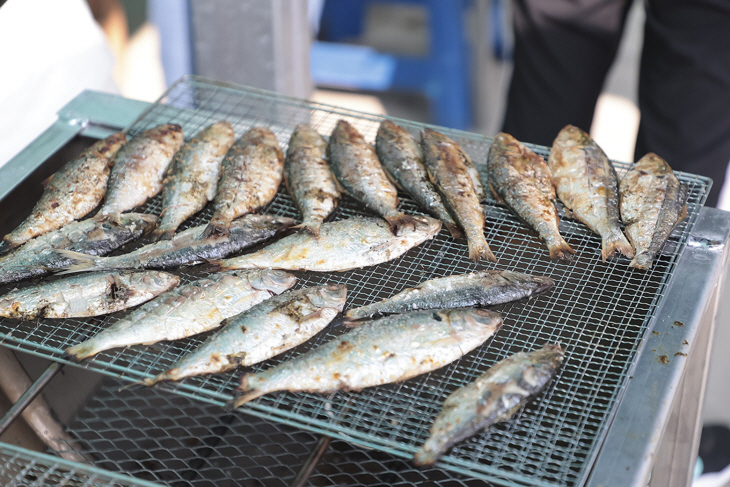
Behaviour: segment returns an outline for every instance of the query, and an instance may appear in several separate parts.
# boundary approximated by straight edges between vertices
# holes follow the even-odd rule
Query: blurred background
[[[0,43],[14,48],[0,51],[0,65],[14,76],[0,77],[0,134],[0,165],[8,161],[54,121],[57,110],[83,89],[96,89],[143,101],[155,101],[173,81],[186,74],[196,74],[362,111],[398,117],[493,135],[500,131],[511,70],[512,45],[509,0],[394,1],[334,0],[216,0],[212,1],[184,0],[0,0]],[[623,39],[597,105],[590,133],[611,159],[631,162],[640,116],[636,103],[638,72],[644,17],[643,2],[636,0],[629,14]],[[705,469],[721,470],[729,461],[730,390],[725,379],[730,373],[730,364],[721,351],[730,343],[730,331],[725,325],[730,315],[730,299],[723,299],[720,306],[714,356],[711,364],[703,422],[707,426],[703,439]],[[730,209],[730,196],[721,198],[719,208]]]

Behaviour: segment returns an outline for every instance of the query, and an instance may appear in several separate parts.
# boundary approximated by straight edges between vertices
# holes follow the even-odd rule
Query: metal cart
[[[122,384],[152,376],[198,345],[205,336],[151,346],[108,351],[78,366],[109,376],[66,428],[83,447],[88,462],[73,462],[4,445],[0,449],[0,479],[18,478],[16,485],[177,485],[475,485],[606,486],[651,485],[687,485],[697,448],[700,412],[717,302],[725,271],[730,220],[725,212],[702,207],[710,183],[706,178],[679,173],[689,190],[688,217],[679,225],[651,271],[630,269],[625,258],[600,262],[600,239],[579,223],[564,218],[560,229],[578,252],[572,263],[551,262],[538,239],[505,208],[490,200],[485,206],[487,239],[496,251],[498,265],[476,265],[467,260],[466,244],[452,240],[445,231],[397,260],[370,268],[331,274],[300,273],[298,286],[332,282],[348,284],[348,307],[362,305],[433,277],[491,267],[552,276],[558,283],[553,291],[530,301],[502,306],[506,324],[492,340],[448,367],[402,383],[328,396],[284,393],[266,396],[233,413],[221,408],[232,396],[240,372],[193,379],[148,390],[117,391]],[[239,136],[253,125],[268,125],[284,147],[295,124],[309,122],[327,135],[338,118],[347,118],[371,141],[381,117],[279,96],[267,92],[188,76],[177,83],[154,105],[93,92],[83,92],[60,112],[58,121],[0,171],[0,230],[8,230],[24,217],[23,211],[7,212],[10,207],[29,210],[39,193],[34,187],[64,163],[51,156],[81,137],[98,138],[127,127],[131,135],[163,122],[180,123],[188,137],[215,120],[230,120]],[[557,340],[568,350],[566,360],[552,385],[511,419],[453,448],[434,469],[413,468],[408,460],[423,441],[446,396],[515,351],[532,349]],[[9,423],[62,363],[71,363],[62,350],[120,317],[114,315],[98,320],[0,321],[0,345],[53,360],[54,365],[0,422]],[[460,142],[481,169],[492,138],[464,132],[438,128]],[[345,331],[335,324],[306,344],[253,368],[259,370],[291,358]],[[296,210],[284,189],[264,211],[297,217]],[[333,218],[338,219],[362,213],[356,202],[345,200]],[[210,271],[203,268],[179,270],[184,282]],[[400,204],[408,213],[421,211],[405,196]],[[159,197],[141,211],[160,213]],[[416,134],[424,125],[397,119]],[[187,225],[205,221],[208,209]],[[621,175],[629,165],[615,163]],[[533,147],[544,156],[547,148]]]

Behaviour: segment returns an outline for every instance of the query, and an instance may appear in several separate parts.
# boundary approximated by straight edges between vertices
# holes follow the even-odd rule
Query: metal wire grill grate
[[[501,306],[506,323],[494,338],[460,360],[438,371],[398,384],[369,389],[359,393],[338,393],[328,396],[282,393],[266,396],[245,407],[247,412],[409,458],[428,435],[428,430],[444,399],[455,389],[470,382],[490,366],[517,351],[530,350],[557,340],[567,351],[566,361],[551,386],[510,420],[458,445],[441,461],[443,467],[508,485],[581,485],[603,437],[650,320],[709,189],[709,179],[677,173],[689,190],[688,218],[678,226],[650,272],[630,269],[626,258],[600,262],[600,239],[579,222],[563,219],[560,232],[578,253],[571,263],[551,262],[539,239],[505,208],[491,201],[486,205],[486,237],[499,261],[496,265],[470,263],[465,242],[454,241],[445,231],[395,261],[369,268],[333,274],[300,273],[297,287],[333,282],[348,284],[348,307],[360,306],[391,295],[427,279],[484,268],[496,268],[552,276],[557,282],[556,288],[534,300]],[[285,149],[295,123],[310,121],[323,135],[329,134],[338,119],[346,118],[371,141],[382,117],[281,97],[265,92],[192,78],[180,80],[128,130],[132,135],[163,122],[180,123],[188,137],[214,121],[226,118],[239,136],[255,124],[269,126]],[[0,335],[9,346],[64,361],[62,350],[120,318],[119,314],[94,321],[74,320],[21,323],[5,320],[0,322]],[[105,352],[85,363],[86,367],[134,381],[161,372],[208,337],[204,335],[180,341]],[[220,404],[231,398],[241,372],[193,379],[163,386],[184,395]],[[440,129],[458,141],[483,171],[491,138],[464,132]],[[261,370],[300,354],[346,331],[333,325],[306,344],[249,370]],[[283,189],[264,212],[285,216],[299,217],[290,198]],[[342,219],[362,212],[358,204],[346,198],[331,219]],[[204,267],[181,270],[184,282],[209,272]],[[421,213],[408,197],[402,196],[401,208],[408,213]],[[187,225],[205,223],[212,213],[207,208]],[[146,206],[143,211],[160,213],[159,197]],[[396,120],[417,133],[424,125]],[[615,163],[620,176],[627,170],[628,164]],[[546,148],[533,147],[541,155],[547,155]]]

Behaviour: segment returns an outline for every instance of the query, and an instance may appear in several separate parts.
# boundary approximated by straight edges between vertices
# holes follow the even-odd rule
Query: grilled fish
[[[180,277],[164,272],[156,271],[97,273],[71,277],[14,290],[0,297],[0,316],[24,320],[33,320],[39,318],[69,318],[98,316],[115,312],[144,303],[177,285]]]
[[[10,244],[10,248],[16,247],[32,238],[62,227],[66,224],[85,216],[98,206],[104,197],[114,155],[126,140],[126,135],[117,133],[95,143],[74,160],[69,162],[44,182],[45,188],[41,197],[34,207],[29,217],[17,228],[4,237],[4,241]]]
[[[414,464],[421,466],[433,465],[451,446],[472,436],[496,423],[505,421],[511,418],[519,408],[540,392],[551,380],[564,358],[564,352],[558,344],[549,344],[541,349],[528,353],[520,352],[499,362],[472,383],[453,392],[445,401],[442,412],[436,418],[430,432],[430,436],[414,457]]]
[[[626,228],[626,233],[637,253],[629,265],[641,269],[649,269],[656,255],[661,249],[676,225],[687,215],[687,187],[678,181],[671,168],[662,158],[650,152],[640,159],[623,178],[620,184],[620,203],[621,215]]]
[[[441,220],[454,238],[463,238],[462,233],[444,205],[439,194],[430,181],[423,160],[423,153],[419,143],[409,132],[398,125],[388,120],[384,120],[380,125],[376,138],[376,151],[383,167],[393,180],[404,190],[423,208]]]
[[[214,202],[214,213],[203,235],[205,238],[215,233],[226,234],[232,221],[240,216],[258,211],[272,200],[276,194],[283,177],[284,158],[275,135],[266,127],[256,127],[251,129],[232,145],[222,161],[222,172]]]
[[[618,183],[615,169],[599,146],[583,130],[568,124],[558,135],[553,144],[548,161],[554,183],[559,197],[568,209],[572,211],[574,217],[585,224],[602,238],[602,256],[603,262],[617,251],[628,257],[633,257],[634,251],[619,227]]]
[[[233,406],[237,407],[265,394],[281,390],[325,393],[340,390],[358,391],[364,388],[401,381],[435,370],[457,359],[482,344],[501,327],[502,319],[498,313],[482,309],[463,308],[431,311],[420,311],[402,315],[396,315],[369,322],[294,359],[262,372],[244,375],[238,390],[246,393],[233,401]]]
[[[472,175],[463,152],[454,141],[444,135],[427,128],[422,133],[422,143],[426,167],[430,178],[443,197],[444,203],[466,234],[469,248],[469,258],[475,261],[484,259],[496,262],[496,258],[491,251],[484,235],[485,218],[475,188]]]
[[[306,233],[299,233],[288,236],[256,252],[238,257],[212,262],[226,269],[253,268],[276,268],[290,270],[301,270],[322,272],[333,271],[341,271],[370,266],[395,259],[407,251],[436,235],[442,226],[440,221],[427,217],[415,217],[415,228],[404,228],[397,237],[392,234],[386,221],[378,218],[355,217],[345,220],[325,223],[321,226],[319,238]]]
[[[552,278],[541,276],[535,276],[509,271],[486,270],[468,274],[447,276],[426,281],[413,288],[409,288],[387,299],[363,307],[347,310],[346,317],[352,319],[361,319],[384,313],[400,313],[419,309],[450,308],[473,306],[490,306],[523,299],[547,291],[556,284]]]
[[[281,271],[259,270],[259,271],[220,273],[203,278],[172,290],[145,304],[90,339],[67,349],[66,353],[80,360],[112,348],[143,344],[149,345],[164,340],[175,340],[201,333],[216,328],[224,319],[233,316],[274,295],[281,293],[295,284],[297,277]]]
[[[62,273],[118,269],[140,269],[144,268],[163,269],[199,264],[214,259],[220,259],[272,238],[296,223],[292,218],[250,214],[231,222],[228,235],[215,235],[205,238],[200,238],[207,225],[190,228],[174,236],[172,240],[165,240],[146,245],[132,252],[110,257],[95,257],[70,251],[58,251],[59,254],[68,259],[68,263],[61,269]]]
[[[359,132],[345,120],[339,120],[331,135],[328,146],[328,153],[333,172],[339,182],[348,194],[387,220],[394,235],[399,235],[404,226],[415,227],[416,223],[412,217],[397,210],[398,201],[397,190],[388,178],[380,162],[372,145],[368,144]]]
[[[175,155],[168,175],[165,179],[162,195],[162,210],[157,228],[153,233],[154,239],[170,240],[181,223],[199,211],[215,197],[220,171],[221,161],[235,140],[235,135],[231,124],[226,121],[219,121],[205,128],[194,138],[185,144]]]
[[[65,249],[91,255],[104,255],[150,231],[156,223],[156,216],[136,213],[121,214],[119,223],[92,219],[69,223],[63,227],[30,240],[1,258],[0,259],[0,285],[49,274],[53,270],[70,264],[71,260],[58,255],[57,250]]]
[[[303,223],[297,227],[302,227],[314,235],[318,235],[321,224],[335,209],[341,196],[335,180],[329,167],[326,154],[327,142],[310,126],[306,124],[298,124],[290,139],[286,157],[284,177],[288,191],[297,205],[303,217]]]
[[[117,219],[119,214],[141,205],[149,198],[154,196],[160,192],[165,173],[175,153],[181,146],[184,140],[181,126],[174,124],[164,124],[148,130],[136,136],[125,144],[117,153],[114,159],[114,163],[109,180],[105,202],[100,211],[100,215]]]
[[[182,358],[170,369],[152,378],[142,381],[146,385],[152,385],[163,380],[178,380],[196,375],[217,373],[231,370],[239,366],[246,366],[255,364],[284,352],[308,340],[329,324],[342,309],[346,298],[346,286],[333,284],[290,291],[269,299],[245,312],[227,320],[218,332],[195,350]]]
[[[557,199],[549,168],[541,156],[536,154],[509,134],[499,133],[494,139],[489,152],[487,164],[488,184],[495,198],[506,205],[539,234],[549,250],[551,259],[569,260],[575,252],[559,234],[559,216],[553,201]]]

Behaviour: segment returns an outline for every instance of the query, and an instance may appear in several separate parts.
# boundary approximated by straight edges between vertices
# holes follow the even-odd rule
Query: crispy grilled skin
[[[454,238],[462,238],[463,236],[458,226],[444,205],[438,192],[429,179],[423,160],[423,152],[418,141],[406,130],[389,120],[384,120],[380,125],[376,138],[376,151],[383,167],[393,180],[417,202],[424,209],[441,220]]]
[[[339,120],[331,135],[327,150],[334,175],[348,194],[364,204],[387,220],[393,233],[397,236],[406,225],[412,227],[417,224],[412,217],[397,210],[398,201],[397,190],[388,178],[382,166],[372,145],[366,142],[360,133],[345,120]]]
[[[676,225],[687,215],[687,188],[677,180],[670,166],[660,157],[650,152],[637,162],[621,181],[620,186],[621,213],[626,229],[626,233],[637,253],[629,265],[642,269],[649,269],[655,257],[661,249]]]
[[[284,158],[275,135],[266,127],[256,127],[251,129],[233,144],[223,159],[221,176],[214,202],[214,213],[203,235],[206,238],[214,233],[226,234],[232,220],[246,214],[256,212],[271,201],[275,196],[283,177]]]
[[[628,257],[634,257],[633,248],[619,228],[618,184],[615,169],[599,146],[582,129],[569,125],[562,129],[553,143],[548,162],[559,198],[572,213],[574,217],[585,224],[602,238],[602,257],[604,261],[618,251]]]
[[[422,133],[422,144],[425,162],[429,177],[443,197],[444,203],[466,234],[469,248],[469,258],[475,261],[479,261],[484,259],[496,262],[496,258],[491,251],[484,235],[485,220],[464,153],[454,141],[444,135],[427,128]]]
[[[285,162],[284,178],[289,193],[297,205],[303,217],[302,225],[296,226],[304,228],[317,237],[322,222],[335,210],[341,196],[327,160],[327,141],[308,124],[299,124],[294,130],[290,139]]]
[[[76,159],[68,163],[44,182],[46,186],[43,194],[32,210],[30,216],[16,229],[4,237],[10,248],[16,247],[32,238],[62,227],[66,224],[85,216],[98,206],[104,197],[114,156],[127,139],[123,133],[116,133],[96,143],[86,150]]]
[[[499,133],[494,139],[489,152],[487,164],[488,184],[495,198],[506,205],[537,232],[548,248],[552,259],[569,260],[575,252],[559,234],[559,217],[553,201],[557,199],[550,171],[544,160],[509,134]]]
[[[155,239],[171,239],[180,224],[203,208],[210,201],[214,199],[219,178],[221,161],[235,140],[235,134],[229,122],[219,121],[207,127],[176,152],[164,183],[162,198],[162,210],[157,229],[152,233]]]
[[[105,202],[100,211],[100,216],[108,216],[113,219],[118,219],[118,215],[145,203],[147,199],[156,195],[161,191],[165,173],[174,155],[182,145],[184,140],[182,129],[178,124],[164,124],[148,130],[138,135],[129,141],[117,152],[109,180]]]

